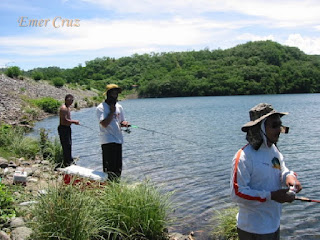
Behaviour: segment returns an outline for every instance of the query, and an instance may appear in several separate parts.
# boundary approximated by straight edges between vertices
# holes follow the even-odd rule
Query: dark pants
[[[108,179],[112,181],[120,178],[122,170],[122,144],[112,143],[107,143],[109,144],[105,144],[101,145],[102,149],[103,169],[104,172],[108,173]]]
[[[239,235],[239,240],[280,240],[280,227],[276,232],[269,234],[256,234],[247,232],[242,230],[238,228],[237,227],[238,237]]]
[[[59,125],[58,130],[59,135],[61,144],[62,145],[64,162],[63,165],[65,166],[69,166],[73,162],[71,145],[72,145],[71,131],[71,127],[69,126]]]

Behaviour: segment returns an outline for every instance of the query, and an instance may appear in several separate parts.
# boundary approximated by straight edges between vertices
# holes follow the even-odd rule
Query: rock
[[[26,240],[31,236],[32,232],[32,230],[30,228],[26,227],[17,227],[19,228],[15,228],[11,233],[11,239],[14,240]]]
[[[20,206],[27,206],[32,205],[38,203],[38,201],[26,201],[28,202],[23,202],[18,205]]]
[[[31,165],[30,162],[25,161],[20,164],[23,166],[30,166]]]
[[[8,166],[8,167],[12,168],[16,168],[17,166],[15,163],[11,162],[10,162]]]
[[[188,236],[187,235],[183,235],[179,233],[171,233],[170,236],[170,240],[190,240]]]
[[[30,182],[37,183],[39,180],[38,179],[33,177],[34,178],[28,178],[27,180],[28,184]]]
[[[12,125],[22,125],[27,126],[33,121],[41,120],[51,115],[38,108],[36,108],[26,103],[26,101],[20,96],[22,95],[27,96],[32,99],[46,97],[51,97],[58,100],[63,101],[66,94],[69,93],[77,97],[77,104],[79,108],[89,107],[89,101],[86,100],[98,95],[97,92],[78,89],[68,89],[67,87],[57,88],[44,81],[37,82],[31,79],[25,78],[23,80],[10,78],[0,73],[0,122]],[[29,113],[24,109],[30,109]]]
[[[46,166],[51,165],[50,161],[46,160],[45,160],[43,160],[42,163],[44,165],[48,165]]]
[[[10,240],[10,238],[4,231],[0,231],[0,240]]]
[[[24,220],[22,219],[24,218],[19,217],[15,217],[17,218],[12,219],[10,225],[11,228],[15,228],[24,226],[25,224]]]
[[[0,157],[0,168],[4,168],[8,167],[9,163],[9,161],[7,159]]]

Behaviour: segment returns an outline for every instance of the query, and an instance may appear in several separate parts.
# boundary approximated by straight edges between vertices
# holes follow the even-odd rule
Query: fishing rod
[[[320,203],[320,200],[315,200],[304,197],[297,197],[296,195],[295,200],[296,200],[308,202],[313,202]]]
[[[84,127],[93,131],[99,131],[96,129],[94,129],[88,126],[82,124],[78,124],[78,126],[80,126]]]
[[[199,143],[188,139],[183,138],[168,134],[151,129],[146,128],[135,125],[131,125],[125,126],[127,125],[122,125],[122,127],[127,127],[123,131],[129,134],[131,133],[131,129],[129,128],[135,128],[139,129],[153,133],[155,133],[166,136],[172,138],[178,139],[181,140],[194,144],[199,145]],[[82,124],[79,124],[79,126],[81,126],[97,132],[98,130]]]
[[[129,127],[136,128],[146,131],[159,134],[173,138],[174,138],[192,143],[198,145],[198,143],[194,141],[187,139],[183,138],[168,134],[161,132],[156,131],[152,129],[149,129],[142,127],[134,125],[129,125],[126,130],[123,130],[128,133],[132,132],[131,131],[129,128]]]

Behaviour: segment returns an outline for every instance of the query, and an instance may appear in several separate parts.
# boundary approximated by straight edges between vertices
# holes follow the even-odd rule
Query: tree
[[[7,71],[6,69],[5,74],[9,77],[13,78],[17,78],[20,74],[21,76],[21,71],[19,67],[15,66],[7,68]]]

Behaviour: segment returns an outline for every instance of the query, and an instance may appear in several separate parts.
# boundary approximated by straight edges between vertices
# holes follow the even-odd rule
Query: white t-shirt
[[[97,116],[99,121],[100,133],[100,143],[102,144],[111,143],[115,143],[122,144],[123,142],[123,136],[121,130],[121,122],[125,120],[122,106],[118,103],[116,103],[116,110],[114,114],[113,118],[109,125],[105,128],[100,124],[100,121],[104,120],[108,115],[110,112],[110,108],[108,104],[104,102],[102,102],[97,106],[96,111]]]

